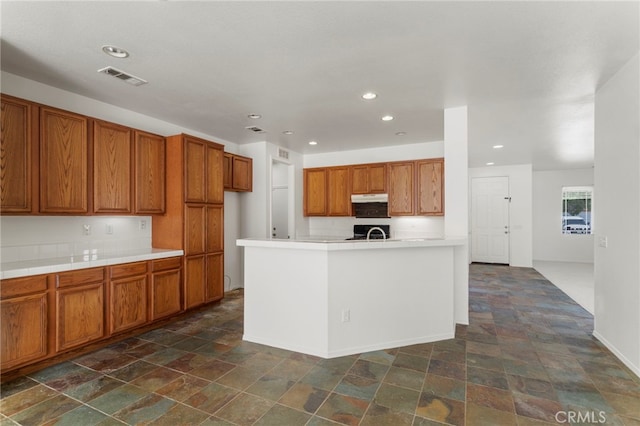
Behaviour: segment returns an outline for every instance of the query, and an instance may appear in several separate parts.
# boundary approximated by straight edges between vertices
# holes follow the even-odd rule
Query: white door
[[[290,238],[290,233],[294,228],[294,216],[292,212],[293,206],[293,166],[272,158],[271,181],[272,196],[271,199],[271,238],[286,239]]]
[[[472,222],[471,261],[476,262],[509,264],[509,244],[510,240],[509,217],[509,177],[489,177],[485,178],[472,178],[472,210],[471,214]]]

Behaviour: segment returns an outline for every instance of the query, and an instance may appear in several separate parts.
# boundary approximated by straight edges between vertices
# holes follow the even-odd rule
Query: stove
[[[353,233],[353,237],[347,238],[346,240],[367,240],[367,234],[371,228],[381,228],[386,235],[386,239],[390,238],[390,225],[354,225]],[[385,237],[379,230],[375,230],[371,232],[370,239],[384,239]]]

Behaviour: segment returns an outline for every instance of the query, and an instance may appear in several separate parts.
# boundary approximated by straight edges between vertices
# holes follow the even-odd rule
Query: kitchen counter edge
[[[86,260],[84,255],[76,255],[60,258],[30,260],[2,263],[0,273],[0,279],[10,279],[52,273],[82,269],[97,267],[101,267],[135,262],[183,256],[184,250],[164,249],[152,249],[140,249],[117,253],[109,254],[101,254],[90,260]],[[92,257],[91,253],[87,256]]]
[[[368,241],[364,240],[303,240],[267,239],[242,239],[236,240],[236,246],[292,249],[331,251],[350,250],[385,249],[394,248],[412,248],[435,247],[458,246],[467,244],[467,238],[461,237],[450,237],[448,238],[410,238],[404,239],[372,240]]]

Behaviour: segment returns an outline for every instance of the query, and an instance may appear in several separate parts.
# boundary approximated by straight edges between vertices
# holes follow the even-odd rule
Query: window
[[[592,234],[592,209],[593,187],[562,187],[562,234]]]

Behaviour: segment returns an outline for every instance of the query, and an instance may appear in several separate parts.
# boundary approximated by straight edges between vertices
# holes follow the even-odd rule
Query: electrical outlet
[[[145,219],[141,219],[139,222],[139,230],[146,230],[147,226],[147,221]]]
[[[82,231],[84,236],[88,236],[91,235],[91,225],[87,224],[85,224],[83,225],[83,229]]]
[[[106,234],[113,234],[113,225],[111,224],[107,224],[106,227]]]
[[[602,248],[607,248],[608,246],[608,240],[607,236],[599,236],[598,239],[598,246]]]
[[[341,318],[342,322],[350,322],[350,310],[348,309],[344,309],[346,310],[342,310],[342,313]]]

